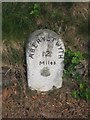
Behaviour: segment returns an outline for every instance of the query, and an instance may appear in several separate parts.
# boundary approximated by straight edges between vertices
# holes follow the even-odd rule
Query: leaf
[[[83,90],[84,88],[84,86],[81,82],[80,84],[80,89]]]
[[[40,9],[40,5],[36,3],[35,5],[34,3],[34,11],[36,9]]]
[[[80,61],[77,57],[73,57],[72,60],[73,65],[74,64],[78,64]]]
[[[76,90],[72,91],[72,96],[77,99],[78,98],[79,98],[78,92],[79,91]]]
[[[31,11],[30,14],[32,15],[34,12],[35,11]]]
[[[89,100],[90,100],[90,88],[86,88],[86,99]]]
[[[81,82],[82,76],[79,74],[81,73],[76,73],[76,70],[74,75],[73,73],[73,78],[79,82],[80,80]]]
[[[78,51],[79,52],[75,52],[75,56],[78,57],[79,60],[82,60],[83,58],[83,54],[82,53]]]

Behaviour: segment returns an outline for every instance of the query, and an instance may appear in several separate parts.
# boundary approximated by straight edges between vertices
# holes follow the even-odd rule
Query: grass
[[[48,25],[52,23],[49,21],[48,20],[52,19],[52,22],[53,25],[59,21],[59,24],[61,24],[62,19],[66,25],[71,20],[70,11],[66,13],[68,14],[65,17],[61,4],[60,5],[61,6],[59,9],[59,4],[58,6],[57,4],[58,9],[54,8],[50,11],[48,7],[49,4],[44,3],[44,5],[41,3],[3,3],[2,8],[3,13],[2,20],[2,27],[3,35],[3,39],[5,39],[5,38],[9,40],[11,39],[15,40],[19,39],[17,40],[22,40],[28,36],[29,34],[37,29],[38,29],[37,23],[36,22],[38,18],[43,16],[44,20],[46,20],[45,26],[49,27],[47,28],[49,29],[53,29],[51,28],[53,27]],[[52,2],[51,4],[53,5]],[[48,23],[46,22],[48,21]]]
[[[30,14],[32,10],[34,4],[28,3],[30,4],[26,3],[25,4],[23,3],[3,3],[2,9],[3,13],[2,22],[3,39],[8,38],[9,41],[11,39],[16,40],[14,39],[22,40],[24,38],[34,30],[35,26],[34,23],[35,25],[35,21],[33,15]]]

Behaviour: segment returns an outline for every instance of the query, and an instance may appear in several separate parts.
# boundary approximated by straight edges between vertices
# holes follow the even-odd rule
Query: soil
[[[12,71],[12,70],[8,70],[11,68],[5,67],[3,67],[3,80],[2,99],[2,117],[5,118],[89,118],[90,116],[90,107],[88,101],[82,100],[77,100],[71,96],[71,91],[74,87],[75,86],[75,82],[72,81],[74,80],[68,81],[65,80],[64,79],[62,88],[59,89],[53,88],[54,89],[47,92],[43,92],[31,91],[27,86],[26,82],[20,83],[20,78],[18,79]],[[8,71],[6,74],[7,69]],[[10,82],[7,82],[8,81]]]

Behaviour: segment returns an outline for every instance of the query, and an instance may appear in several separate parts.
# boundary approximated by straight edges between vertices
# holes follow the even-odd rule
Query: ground
[[[73,80],[67,82],[65,79],[63,82],[63,86],[59,89],[54,89],[47,92],[43,92],[31,91],[27,86],[24,81],[23,86],[22,86],[13,72],[11,72],[11,70],[5,75],[3,75],[4,84],[2,102],[3,107],[2,109],[3,113],[2,114],[4,118],[88,118],[89,115],[90,117],[90,107],[88,104],[88,102],[82,99],[78,100],[72,97],[71,95],[71,91],[75,85],[75,83]],[[3,72],[10,69],[11,68],[3,68]],[[69,85],[70,84],[72,85]]]
[[[74,88],[77,84],[76,81],[70,78],[63,80],[63,86],[59,89],[53,88],[53,90],[46,92],[39,92],[30,90],[27,85],[26,69],[25,56],[25,45],[27,37],[34,31],[41,28],[47,28],[52,30],[59,34],[63,41],[65,45],[65,49],[70,48],[74,51],[79,51],[86,55],[87,57],[88,49],[88,32],[87,27],[89,23],[90,25],[90,21],[88,21],[88,3],[43,3],[45,4],[39,3],[3,3],[2,10],[2,30],[3,34],[2,36],[3,38],[2,42],[3,46],[2,57],[2,94],[0,94],[0,101],[2,98],[2,117],[5,118],[90,118],[90,110],[89,101],[82,99],[76,99],[71,96],[71,93]],[[84,71],[85,78],[87,77],[88,65],[88,61],[86,58],[83,62],[84,68],[85,73]]]
[[[4,90],[3,93],[4,94],[5,94],[3,100],[3,116],[6,118],[39,118],[72,118],[87,118],[89,114],[88,114],[90,110],[90,107],[89,107],[87,102],[83,100],[75,100],[75,99],[71,97],[69,88],[64,86],[60,89],[51,91],[47,93],[38,93],[35,91],[28,91],[30,92],[29,95],[19,97],[18,92],[19,91],[14,92],[13,93],[11,88],[9,88]],[[8,96],[7,94],[8,94],[10,95]],[[5,92],[10,92],[8,93]]]

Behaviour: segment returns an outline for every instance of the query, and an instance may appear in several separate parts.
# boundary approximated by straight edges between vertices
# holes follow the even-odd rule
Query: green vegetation
[[[49,29],[55,30],[57,33],[59,29],[55,28],[55,26],[56,22],[59,26],[61,25],[61,21],[63,21],[63,26],[69,23],[69,24],[72,22],[70,22],[72,18],[70,10],[66,11],[68,10],[63,11],[63,7],[65,9],[65,7],[67,8],[68,8],[73,4],[68,4],[68,5],[62,3],[60,6],[57,4],[54,5],[53,3],[44,3],[46,4],[31,2],[33,3],[14,3],[10,2],[12,3],[3,3],[2,8],[3,13],[2,16],[2,22],[3,40],[8,39],[8,43],[10,40],[17,41],[15,42],[19,41],[21,42],[25,40],[29,34],[39,28],[37,24],[37,20],[38,18],[42,18],[44,24],[43,24],[41,28],[43,28],[47,27]],[[49,9],[49,5],[52,5],[51,9],[50,7]],[[57,8],[58,6],[58,10]]]
[[[81,80],[78,84],[78,88],[77,89],[72,91],[72,96],[77,99],[81,99],[79,98],[83,99],[88,100],[86,101],[90,100],[90,89],[88,85],[88,83],[86,83],[86,82],[82,80],[82,82]]]
[[[76,80],[77,84],[77,88],[76,89],[72,91],[72,96],[77,99],[82,98],[80,99],[90,100],[90,89],[87,81],[85,81],[82,75],[78,72],[77,73],[76,66],[79,65],[84,58],[82,54],[78,51],[76,52],[71,51],[73,50],[68,49],[67,51],[66,49],[65,56],[65,60],[64,61],[65,65],[64,76],[65,78],[69,78],[70,79],[71,78],[75,80]]]
[[[9,41],[12,40],[14,41],[18,39],[18,41],[23,40],[27,37],[30,33],[31,32],[35,29],[37,29],[36,27],[35,20],[34,16],[38,16],[39,14],[39,10],[38,10],[39,8],[38,4],[30,3],[24,3],[26,4],[22,3],[3,3],[2,9],[3,13],[2,18],[2,27],[3,35],[3,39],[7,38]]]
[[[30,15],[34,15],[32,16],[36,17],[40,16],[40,4],[36,3],[35,3],[31,12],[30,11]]]
[[[64,76],[67,77],[72,77],[72,75],[75,79],[77,75],[78,77],[77,76],[77,80],[79,76],[80,77],[78,74],[77,72],[76,74],[76,68],[75,67],[80,63],[83,58],[82,54],[78,51],[79,52],[74,52],[69,49],[67,51],[66,49],[65,56],[65,60],[64,61],[65,65]]]

